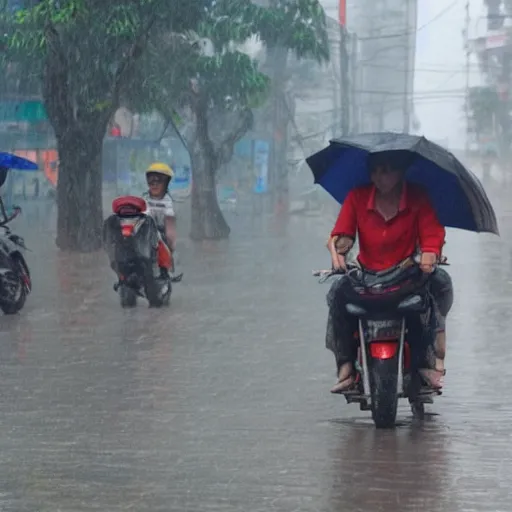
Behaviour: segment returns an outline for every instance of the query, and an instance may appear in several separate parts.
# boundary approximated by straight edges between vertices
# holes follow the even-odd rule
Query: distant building
[[[470,88],[468,92],[469,113],[468,126],[468,140],[473,141],[480,152],[492,140],[502,155],[510,154],[512,142],[512,115],[510,103],[511,97],[512,49],[512,2],[508,0],[485,0],[485,15],[476,20],[472,20],[471,24],[476,34],[469,33],[467,42],[469,52],[477,57],[482,80],[479,86]]]
[[[413,103],[414,65],[417,17],[417,0],[346,0],[347,31],[357,34],[359,57],[357,64],[358,88],[355,92],[359,115],[358,125],[360,131],[401,130],[409,131],[412,127],[414,118]],[[339,0],[320,0],[328,15],[338,19]]]

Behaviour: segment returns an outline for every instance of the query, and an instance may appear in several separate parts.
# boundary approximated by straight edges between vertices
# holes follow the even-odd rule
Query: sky
[[[465,10],[466,0],[418,0],[418,26],[415,71],[415,113],[421,125],[420,131],[425,135],[439,141],[444,140],[451,148],[462,149],[465,143],[464,94],[466,83],[466,60],[463,44],[462,31],[465,25]],[[477,34],[482,35],[485,30],[485,22],[477,19],[484,13],[483,0],[471,0],[470,38]],[[470,66],[470,85],[476,85],[481,81],[474,59]]]

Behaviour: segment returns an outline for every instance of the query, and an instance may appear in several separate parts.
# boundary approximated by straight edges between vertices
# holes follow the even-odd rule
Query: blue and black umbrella
[[[421,185],[427,192],[440,221],[444,226],[479,232],[499,233],[495,212],[478,178],[461,163],[451,152],[421,136],[385,132],[354,135],[330,141],[329,146],[306,159],[313,173],[315,182],[320,185],[341,204],[351,189],[370,183],[369,160],[375,156],[382,155],[407,161],[406,181]]]
[[[38,165],[35,163],[29,160],[10,153],[0,152],[0,187],[4,184],[7,178],[8,171],[11,169],[18,170],[30,171],[34,171],[38,170]]]
[[[0,167],[9,169],[22,170],[33,171],[38,170],[37,164],[27,159],[18,156],[13,154],[8,153],[0,152]]]

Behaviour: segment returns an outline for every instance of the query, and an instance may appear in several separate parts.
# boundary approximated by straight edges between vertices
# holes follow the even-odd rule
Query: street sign
[[[40,101],[31,100],[29,101],[4,101],[0,102],[0,123],[12,123],[21,122],[36,123],[49,120],[48,119],[43,103]]]

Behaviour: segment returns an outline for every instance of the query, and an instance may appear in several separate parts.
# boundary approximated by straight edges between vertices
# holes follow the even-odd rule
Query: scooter
[[[160,307],[169,305],[172,291],[172,283],[181,281],[182,275],[172,277],[168,274],[161,274],[157,264],[157,252],[159,237],[158,227],[152,217],[146,214],[146,204],[143,198],[132,196],[123,196],[114,200],[112,204],[113,214],[105,220],[103,231],[104,246],[109,257],[111,267],[116,273],[118,277],[118,282],[114,284],[114,290],[119,293],[121,306],[124,308],[136,306],[138,296],[147,299],[150,307]]]
[[[7,215],[3,202],[0,197],[0,212],[3,218],[0,223],[0,308],[4,314],[10,315],[18,313],[24,306],[27,298],[32,289],[32,283],[29,269],[23,254],[28,250],[22,237],[13,233],[7,225],[23,212],[19,206],[13,206],[13,214]]]

